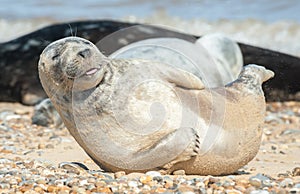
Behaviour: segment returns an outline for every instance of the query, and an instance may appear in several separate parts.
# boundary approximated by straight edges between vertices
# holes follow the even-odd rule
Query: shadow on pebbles
[[[300,102],[277,103],[268,103],[261,148],[254,160],[234,174],[225,176],[208,176],[186,175],[183,170],[177,171],[172,175],[166,175],[162,172],[152,171],[145,173],[136,173],[126,174],[122,172],[110,173],[100,170],[78,145],[65,128],[43,127],[31,124],[31,117],[33,113],[33,108],[11,103],[0,103],[0,193],[105,193],[109,192],[122,193],[229,193],[249,193],[256,194],[279,193],[300,193]]]

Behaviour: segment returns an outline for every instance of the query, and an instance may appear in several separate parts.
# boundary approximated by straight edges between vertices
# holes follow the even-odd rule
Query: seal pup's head
[[[260,85],[273,77],[274,77],[274,72],[265,68],[265,67],[253,64],[252,64],[245,66],[241,72],[239,76],[239,78],[246,79],[250,78],[251,81],[251,78],[253,82],[257,82]]]
[[[249,64],[251,65],[244,66],[237,80],[225,86],[229,87],[233,85],[236,86],[234,87],[240,91],[246,92],[245,93],[245,94],[250,93],[255,94],[261,96],[263,96],[262,84],[267,81],[273,77],[274,77],[274,72],[265,68],[265,67],[253,64]]]
[[[82,38],[76,37],[68,37],[56,41],[47,46],[44,50],[40,56],[39,64],[38,66],[39,70],[40,78],[44,87],[50,84],[52,85],[49,87],[57,87],[79,91],[86,90],[94,87],[99,84],[102,80],[105,73],[106,65],[108,61],[107,57],[102,54],[94,44],[89,41]],[[74,82],[77,82],[76,86],[73,86]]]

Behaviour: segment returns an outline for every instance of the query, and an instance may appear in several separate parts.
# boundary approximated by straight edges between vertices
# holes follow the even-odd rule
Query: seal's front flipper
[[[162,78],[167,80],[169,82],[174,84],[178,87],[185,88],[183,89],[197,90],[201,90],[205,88],[205,87],[202,81],[197,77],[193,74],[181,69],[173,67],[165,66],[160,64],[160,66],[158,67],[161,74]]]

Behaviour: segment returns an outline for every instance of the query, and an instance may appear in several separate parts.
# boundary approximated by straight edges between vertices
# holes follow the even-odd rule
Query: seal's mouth
[[[97,71],[98,73],[99,68],[93,68],[89,69],[88,71],[86,71],[84,75],[88,75],[89,76],[95,74]]]

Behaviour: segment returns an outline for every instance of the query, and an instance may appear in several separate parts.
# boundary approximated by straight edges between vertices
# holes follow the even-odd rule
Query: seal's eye
[[[76,54],[83,58],[85,58],[89,57],[91,53],[90,49],[86,49],[84,50],[77,53],[79,54]]]

